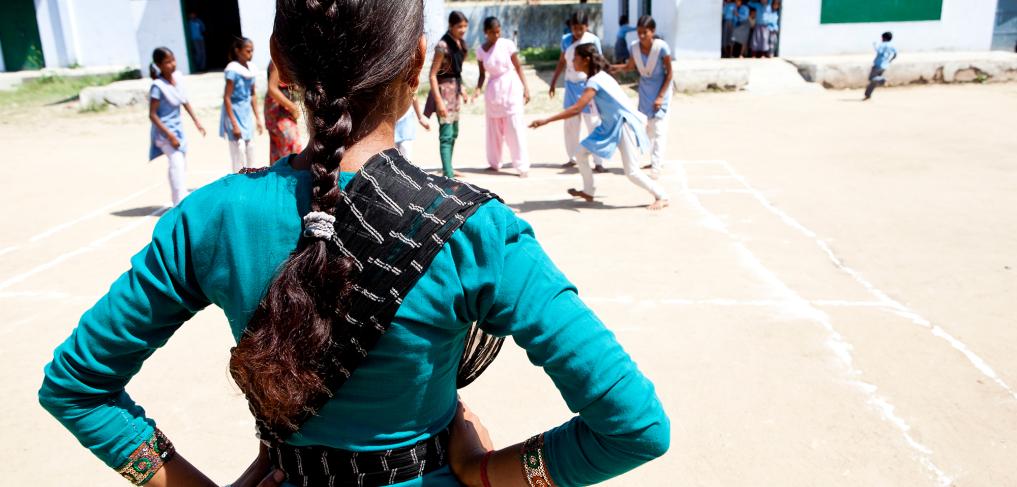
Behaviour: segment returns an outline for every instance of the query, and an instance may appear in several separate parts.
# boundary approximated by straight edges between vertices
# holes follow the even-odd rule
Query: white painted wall
[[[134,66],[138,64],[136,42],[131,9],[131,0],[74,0],[65,2],[69,8],[74,28],[74,43],[77,62],[84,66]]]
[[[652,14],[657,25],[657,34],[670,45],[678,58],[718,58],[720,54],[720,21],[722,0],[658,0],[652,4]],[[604,30],[602,38],[605,50],[613,52],[617,32],[620,2],[616,0],[604,0],[603,7]],[[635,26],[638,19],[638,0],[630,0],[629,15],[630,25]],[[634,34],[630,34],[630,41],[635,39]]]
[[[676,19],[672,21],[673,33],[668,42],[676,54],[676,59],[709,58],[720,58],[722,0],[685,0],[678,5]],[[654,16],[658,23],[658,31],[662,30],[660,22],[656,17],[658,5],[654,4]]]
[[[266,70],[270,60],[270,53],[269,44],[274,22],[275,10],[275,2],[271,0],[238,0],[242,36],[252,39],[254,46],[254,56],[253,61],[258,71],[257,75],[259,79],[268,75]]]
[[[184,30],[182,13],[179,0],[130,0],[133,22],[132,27],[135,34],[135,40],[137,65],[141,67],[143,75],[147,75],[147,67],[151,61],[152,50],[160,46],[169,48],[176,56],[178,70],[185,74],[189,73],[189,58]]]
[[[77,55],[77,45],[73,15],[69,0],[35,0],[36,15],[44,59],[46,67],[52,68],[69,66],[80,62]]]
[[[881,32],[892,31],[898,48],[902,51],[964,50],[988,50],[991,45],[996,5],[995,0],[944,0],[941,21],[863,23],[849,24],[820,24],[821,0],[795,0],[784,2],[781,23],[780,51],[782,56],[829,55],[869,52],[873,41],[878,41]]]

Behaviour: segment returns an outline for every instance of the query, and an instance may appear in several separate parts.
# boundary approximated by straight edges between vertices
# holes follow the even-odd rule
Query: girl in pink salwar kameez
[[[530,100],[529,91],[518,57],[518,51],[513,40],[500,38],[501,32],[500,22],[495,17],[489,17],[483,22],[486,41],[476,53],[481,72],[476,89],[484,91],[487,129],[486,145],[489,170],[498,171],[501,166],[502,144],[507,145],[513,166],[521,177],[526,177],[529,167],[524,135],[523,106]],[[485,89],[485,78],[488,84]]]

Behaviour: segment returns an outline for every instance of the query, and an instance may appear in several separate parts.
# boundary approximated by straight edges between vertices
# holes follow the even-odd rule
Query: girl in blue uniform
[[[176,62],[174,54],[167,48],[159,47],[154,50],[152,64],[149,69],[153,82],[149,95],[150,102],[149,117],[152,123],[149,159],[153,160],[164,153],[168,159],[168,176],[173,206],[178,205],[187,194],[186,177],[186,157],[187,145],[181,118],[181,106],[185,108],[201,135],[205,135],[205,130],[192,109],[182,85],[182,75],[176,71]]]
[[[192,193],[157,222],[151,242],[132,259],[130,268],[86,314],[46,367],[38,400],[83,446],[136,484],[217,486],[172,445],[172,430],[162,431],[125,389],[144,362],[196,313],[212,304],[222,309],[236,346],[229,368],[254,408],[287,418],[302,415],[309,396],[326,398],[286,439],[261,438],[296,457],[296,465],[274,459],[266,447],[235,485],[302,484],[312,473],[336,485],[457,487],[463,485],[590,485],[615,477],[663,454],[670,444],[669,422],[653,386],[542,249],[529,225],[496,198],[488,198],[461,218],[438,219],[428,206],[395,206],[378,196],[357,209],[344,201],[352,186],[369,189],[372,181],[414,193],[453,186],[461,195],[478,188],[435,176],[427,180],[407,176],[408,164],[394,148],[394,123],[409,108],[426,56],[422,1],[278,0],[272,37],[274,61],[282,81],[300,90],[312,130],[305,150],[255,174],[231,174]],[[480,422],[458,404],[456,378],[467,334],[474,322],[491,335],[510,336],[547,375],[576,414],[550,430],[523,435],[496,449]],[[414,268],[414,283],[390,316],[387,331],[371,343],[348,342],[344,351],[364,357],[339,390],[323,385],[318,369],[334,369],[331,338],[352,330],[331,327],[361,309],[348,304],[384,298],[354,288],[358,264],[375,273],[400,269],[354,260],[359,248],[342,246],[339,236],[369,241],[397,211],[430,222],[425,226],[459,228],[445,238],[414,239],[377,233],[430,253],[430,265],[401,262],[401,269]],[[296,452],[309,450],[319,455],[300,457]],[[454,203],[454,193],[438,207]],[[545,403],[549,398],[518,397]],[[236,441],[258,442],[252,435]],[[57,460],[48,469],[64,468]]]
[[[651,165],[643,167],[651,169],[651,176],[657,179],[662,169],[662,160],[665,156],[669,116],[669,107],[672,95],[671,83],[673,78],[671,52],[666,42],[655,36],[656,23],[651,16],[642,16],[637,23],[638,41],[633,43],[630,48],[631,56],[626,64],[614,67],[622,71],[637,70],[640,75],[638,86],[638,110],[647,117],[647,132],[650,139]]]
[[[257,71],[252,61],[253,55],[253,42],[245,37],[234,41],[230,56],[231,61],[224,70],[225,84],[219,134],[228,141],[233,173],[242,169],[254,167],[254,146],[253,139],[255,126],[259,135],[263,133],[264,128],[257,110],[257,96],[255,90],[255,75]]]
[[[610,158],[616,150],[620,150],[625,173],[630,181],[652,194],[655,200],[646,208],[652,210],[663,209],[669,205],[669,197],[663,187],[648,177],[640,168],[638,162],[638,152],[648,149],[649,143],[645,128],[647,122],[646,118],[631,101],[617,82],[607,71],[610,66],[593,45],[583,45],[576,49],[575,65],[577,69],[585,72],[588,76],[585,88],[577,103],[558,114],[532,123],[530,128],[537,128],[557,120],[565,120],[578,114],[591,102],[595,103],[601,120],[599,125],[581,143],[577,164],[583,180],[583,190],[569,189],[568,194],[589,201],[594,200],[595,190],[592,171],[589,165],[589,157],[594,154],[604,158]]]
[[[575,68],[574,61],[575,52],[578,47],[585,44],[592,44],[598,53],[602,52],[601,42],[599,37],[588,31],[588,16],[585,11],[575,11],[569,19],[568,24],[571,32],[562,37],[560,58],[550,85],[549,94],[550,98],[555,98],[557,80],[564,69],[565,75],[565,88],[564,109],[576,104],[583,91],[587,77],[583,71]],[[563,167],[570,167],[575,165],[580,143],[580,129],[582,124],[586,125],[587,131],[592,131],[597,124],[596,116],[592,111],[591,107],[586,107],[574,117],[565,120],[564,127],[564,135],[567,154],[569,159]],[[594,156],[595,172],[606,172],[603,166],[603,160],[598,156]]]

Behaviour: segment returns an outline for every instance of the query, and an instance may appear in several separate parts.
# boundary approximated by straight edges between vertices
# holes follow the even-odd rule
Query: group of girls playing
[[[502,148],[507,145],[512,164],[520,177],[527,177],[529,167],[524,134],[523,106],[530,101],[530,93],[518,56],[518,50],[513,40],[501,38],[501,23],[496,17],[487,17],[483,24],[485,41],[477,51],[476,56],[479,66],[479,76],[474,98],[484,95],[486,118],[486,148],[488,171],[499,172],[502,165]],[[439,129],[439,152],[445,177],[462,177],[461,173],[454,170],[452,163],[453,152],[459,131],[459,118],[461,107],[471,99],[463,87],[462,71],[468,52],[465,37],[469,21],[462,12],[454,11],[449,15],[449,28],[436,45],[429,77],[430,91],[422,114],[417,101],[396,126],[396,144],[405,157],[409,157],[408,142],[415,133],[414,119],[425,128],[429,128],[427,120],[432,114],[437,114]]]
[[[637,23],[638,40],[631,45],[632,55],[625,64],[610,66],[601,54],[600,38],[588,31],[589,20],[585,12],[578,11],[569,18],[570,33],[562,37],[562,52],[548,93],[554,98],[558,79],[564,70],[564,112],[531,124],[532,129],[553,121],[564,120],[565,147],[569,159],[565,166],[577,166],[583,178],[583,189],[569,189],[569,194],[591,202],[595,195],[593,172],[606,172],[602,163],[620,149],[625,174],[631,181],[653,195],[652,210],[668,206],[668,195],[654,179],[659,176],[665,149],[671,90],[671,53],[666,43],[655,36],[656,25],[651,16],[642,16]],[[523,107],[530,99],[530,93],[513,40],[502,38],[499,20],[491,16],[484,21],[485,41],[477,51],[479,76],[475,98],[484,93],[486,117],[486,139],[488,170],[498,172],[502,165],[502,147],[507,145],[513,167],[521,177],[526,177],[529,169],[524,130]],[[460,107],[471,100],[463,86],[462,69],[469,50],[464,38],[469,24],[464,13],[453,11],[449,17],[449,29],[436,45],[429,78],[431,90],[423,111],[416,99],[395,126],[395,145],[409,159],[418,124],[430,131],[429,116],[438,116],[439,150],[444,177],[462,177],[453,167],[452,156],[458,135]],[[175,61],[168,49],[160,48],[153,55],[153,77],[151,118],[153,122],[151,159],[165,153],[170,159],[169,177],[175,205],[185,196],[184,175],[186,145],[180,119],[180,105],[188,110],[202,134],[205,133],[187,102],[175,71]],[[257,112],[252,41],[240,38],[235,44],[225,74],[226,82],[219,132],[228,142],[234,172],[253,167],[253,134],[264,130]],[[297,120],[300,110],[272,64],[268,71],[269,87],[265,105],[265,117],[271,140],[271,161],[301,150]],[[633,103],[609,73],[635,70],[639,72],[638,104]],[[640,169],[638,153],[650,150],[651,164]],[[587,138],[579,137],[582,123],[587,126]],[[595,167],[588,166],[592,155]],[[649,177],[641,169],[651,169]]]
[[[672,78],[671,55],[667,44],[655,36],[656,23],[651,16],[642,16],[637,23],[638,40],[630,46],[631,56],[626,64],[611,66],[602,55],[599,39],[589,31],[585,14],[578,12],[570,20],[571,33],[563,36],[562,55],[552,81],[550,96],[554,96],[554,87],[563,66],[566,70],[565,89],[565,110],[551,117],[534,121],[530,126],[534,129],[555,121],[564,120],[566,144],[569,160],[564,166],[577,165],[583,181],[583,189],[569,189],[568,194],[591,202],[595,195],[593,172],[605,172],[601,162],[612,157],[616,149],[621,153],[624,171],[628,179],[651,194],[655,200],[647,207],[653,211],[669,206],[669,196],[661,185],[655,181],[660,174],[665,147]],[[634,104],[610,72],[636,70],[640,73],[638,104]],[[647,176],[640,167],[637,154],[647,149],[651,151],[651,176]],[[579,141],[579,131],[581,122],[586,123],[590,135]],[[591,168],[588,161],[592,155],[597,168]]]
[[[264,105],[265,125],[260,120],[255,88],[256,70],[252,61],[254,45],[250,39],[240,37],[234,43],[230,52],[230,62],[224,70],[225,86],[218,134],[227,140],[233,173],[255,167],[254,144],[254,133],[262,134],[267,125],[270,138],[270,161],[273,162],[287,155],[300,152],[302,147],[297,120],[300,112],[289,87],[280,81],[277,69],[270,62],[268,72],[268,90]],[[150,161],[165,153],[169,161],[168,175],[173,205],[177,205],[188,193],[186,182],[186,159],[187,145],[181,118],[181,107],[185,108],[203,137],[206,133],[188,101],[182,82],[182,76],[176,69],[176,57],[168,48],[160,47],[154,50],[149,71],[153,81],[149,94],[150,102],[149,117],[152,123],[150,153]]]

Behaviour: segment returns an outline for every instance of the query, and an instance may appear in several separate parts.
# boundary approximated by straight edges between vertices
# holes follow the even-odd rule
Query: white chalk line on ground
[[[0,290],[6,289],[13,285],[23,281],[34,275],[57,266],[72,257],[99,249],[107,242],[140,226],[148,223],[148,219],[159,215],[169,208],[165,206],[163,206],[132,223],[111,232],[100,238],[80,247],[62,254],[25,272],[18,274],[0,282]]]
[[[629,296],[607,297],[588,297],[584,296],[582,301],[593,304],[612,304],[650,306],[703,306],[726,307],[781,307],[787,304],[787,300],[771,299],[750,299],[716,298],[635,298]],[[890,309],[886,303],[878,301],[826,300],[808,300],[809,304],[819,307],[838,307],[885,308]]]
[[[786,313],[799,316],[819,324],[828,334],[827,346],[845,368],[850,381],[856,385],[866,396],[866,402],[899,431],[922,465],[933,475],[940,486],[949,486],[953,480],[933,462],[931,449],[914,439],[910,433],[911,427],[895,412],[895,408],[888,400],[877,393],[877,386],[860,380],[861,371],[854,366],[852,352],[853,348],[835,328],[829,316],[792,289],[760,261],[750,249],[727,226],[722,219],[705,207],[695,193],[688,190],[688,183],[683,167],[679,163],[678,167],[682,180],[683,193],[687,202],[703,216],[703,224],[708,228],[723,234],[730,239],[744,266],[750,270],[770,288],[783,304],[781,310]]]
[[[723,161],[722,165],[761,205],[776,216],[785,224],[810,239],[825,254],[835,267],[848,275],[877,299],[887,304],[895,313],[928,330],[935,336],[942,339],[959,352],[979,371],[1005,390],[1012,398],[1017,399],[1017,394],[996,372],[986,361],[975,353],[965,344],[941,327],[887,294],[873,284],[858,271],[844,263],[824,240],[820,239],[816,233],[806,227],[775,205],[751,184],[727,162]]]
[[[28,239],[29,243],[34,243],[54,235],[66,229],[95,217],[105,214],[111,209],[138,197],[143,194],[161,185],[159,184],[154,184],[136,192],[103,206],[72,220],[57,225]]]

